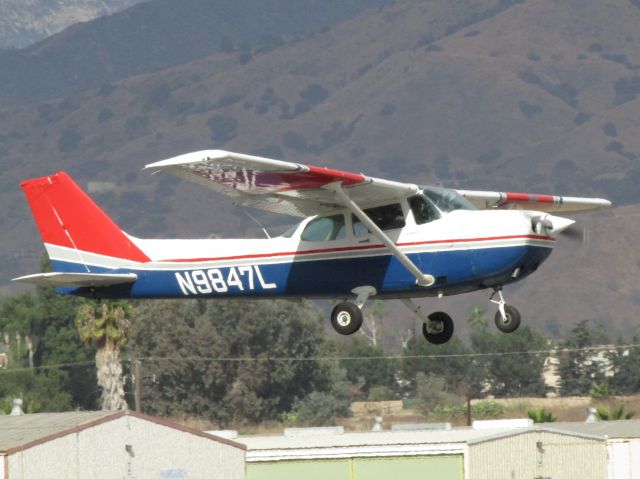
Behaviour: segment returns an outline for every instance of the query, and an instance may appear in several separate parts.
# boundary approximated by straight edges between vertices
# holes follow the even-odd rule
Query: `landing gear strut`
[[[502,287],[496,287],[490,298],[490,301],[498,305],[498,310],[495,315],[494,320],[497,328],[504,333],[510,333],[516,331],[520,325],[521,319],[519,311],[513,306],[506,304],[502,294]],[[493,298],[498,294],[498,300]]]

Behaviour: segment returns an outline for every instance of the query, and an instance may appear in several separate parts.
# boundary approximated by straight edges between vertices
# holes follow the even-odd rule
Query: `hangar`
[[[290,479],[303,477],[307,479],[323,479],[329,477],[337,479],[387,479],[391,477],[406,479],[511,479],[515,477],[578,477],[582,479],[603,479],[607,477],[607,446],[603,436],[534,425],[516,428],[483,429],[478,423],[477,428],[458,428],[449,430],[391,431],[321,435],[306,435],[292,434],[280,436],[241,437],[237,440],[247,446],[247,479]]]
[[[557,423],[557,427],[566,430],[588,434],[602,435],[606,438],[608,455],[608,479],[640,479],[640,420],[618,420],[616,421],[603,421],[587,423]]]
[[[190,478],[245,479],[245,446],[236,442],[217,437],[163,420],[130,411],[97,411],[92,412],[39,413],[14,416],[0,416],[0,479],[93,478],[138,478],[183,479]]]

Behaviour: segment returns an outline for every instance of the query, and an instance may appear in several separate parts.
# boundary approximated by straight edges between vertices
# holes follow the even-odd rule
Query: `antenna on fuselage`
[[[266,235],[267,239],[271,239],[271,237],[265,227],[253,216],[245,210],[242,211],[251,219],[261,228],[265,235]]]

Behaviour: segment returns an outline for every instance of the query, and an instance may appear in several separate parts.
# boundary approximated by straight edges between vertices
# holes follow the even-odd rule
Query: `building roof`
[[[289,449],[322,448],[357,446],[399,445],[422,444],[438,444],[465,443],[470,439],[492,435],[505,430],[476,430],[469,428],[458,428],[453,430],[399,431],[364,432],[353,432],[332,435],[288,436],[279,435],[259,436],[241,436],[236,440],[246,445],[249,451],[260,450]]]
[[[561,422],[550,424],[550,427],[561,429],[584,434],[592,434],[606,436],[612,439],[623,439],[640,438],[640,420],[619,420],[617,421],[600,421],[591,423],[581,422]]]
[[[470,428],[459,428],[451,430],[445,430],[358,432],[332,435],[306,436],[245,436],[235,439],[247,446],[247,462],[290,460],[331,459],[356,456],[367,457],[406,455],[463,454],[470,440],[493,436],[500,432],[508,432],[503,429],[497,430],[478,430]]]
[[[81,411],[54,413],[42,413],[26,414],[18,416],[0,415],[0,455],[4,455],[29,448],[48,441],[92,427],[127,415],[191,434],[222,443],[241,449],[245,449],[244,445],[237,442],[215,436],[158,418],[130,411]]]
[[[330,458],[356,456],[435,454],[461,454],[471,445],[517,435],[539,432],[546,432],[584,438],[590,440],[603,442],[605,438],[602,432],[583,430],[574,430],[554,424],[517,427],[486,429],[475,429],[467,427],[444,430],[362,432],[329,435],[289,436],[240,436],[237,441],[247,446],[247,462],[291,459]]]
[[[34,442],[42,442],[74,431],[83,429],[97,423],[101,423],[122,415],[122,411],[93,411],[87,412],[38,413],[32,414],[26,414],[18,416],[0,415],[0,454],[17,448],[22,447]]]

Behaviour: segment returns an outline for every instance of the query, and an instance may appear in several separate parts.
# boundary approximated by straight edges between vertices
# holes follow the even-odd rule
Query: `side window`
[[[438,219],[439,215],[435,208],[421,195],[417,195],[410,198],[408,201],[414,217],[415,223],[419,225]]]
[[[302,233],[301,238],[304,241],[327,241],[345,238],[345,220],[343,214],[317,218],[313,220],[307,225]]]
[[[366,209],[364,211],[371,220],[382,230],[388,230],[401,228],[405,226],[405,220],[401,205],[398,203],[378,207]],[[353,216],[352,217],[354,236],[362,236],[368,233],[368,229],[360,221],[357,217]]]

